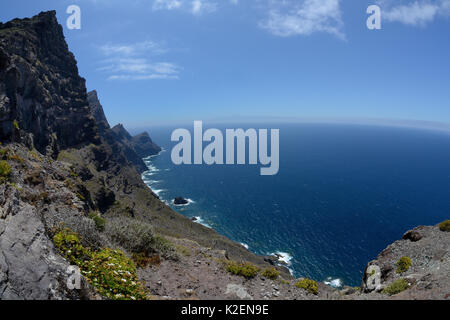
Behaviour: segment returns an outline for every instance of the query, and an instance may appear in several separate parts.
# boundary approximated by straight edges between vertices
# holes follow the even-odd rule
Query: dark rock
[[[98,91],[94,90],[88,93],[88,100],[92,116],[95,118],[100,134],[104,134],[106,130],[110,129],[110,126],[107,120],[102,106],[99,101],[97,92]]]
[[[142,158],[157,154],[161,151],[161,147],[154,143],[147,132],[145,132],[140,134],[133,137],[132,139],[132,143],[137,154]]]
[[[402,236],[402,239],[407,240],[409,240],[413,242],[416,242],[422,239],[423,237],[418,231],[414,230],[411,230],[407,232]]]
[[[59,150],[91,143],[98,143],[95,121],[90,113],[86,92],[85,80],[79,76],[76,62],[65,41],[62,27],[58,24],[55,11],[41,13],[30,19],[15,19],[5,24],[0,25],[0,138],[1,142],[24,142],[31,137],[34,145],[41,153],[57,155]]]
[[[177,205],[185,205],[189,203],[190,202],[182,197],[178,197],[174,199],[174,204]]]

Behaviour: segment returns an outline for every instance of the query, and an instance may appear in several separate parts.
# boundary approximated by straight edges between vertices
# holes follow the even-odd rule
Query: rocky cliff
[[[342,291],[308,280],[296,282],[285,268],[276,266],[274,259],[255,255],[242,246],[175,212],[160,200],[143,182],[140,174],[145,168],[141,158],[160,151],[146,133],[133,137],[120,125],[111,129],[95,91],[87,94],[84,80],[79,76],[75,59],[68,49],[54,12],[45,12],[30,19],[14,20],[0,26],[0,299],[134,299],[138,298],[263,299],[381,299],[393,297],[448,299],[449,258],[449,233],[437,227],[421,227],[387,249],[366,268],[362,289],[346,288]],[[69,265],[80,267],[81,287],[73,291],[68,284]],[[374,290],[368,284],[373,275],[369,266],[375,264],[380,267],[380,283]],[[406,270],[396,274],[398,261],[407,256],[412,261]],[[389,290],[395,280],[401,280],[402,291]]]
[[[175,259],[178,255],[175,248],[167,238],[187,239],[216,250],[227,250],[227,256],[264,265],[264,260],[254,255],[241,246],[171,210],[142,182],[140,174],[145,169],[139,155],[148,155],[160,151],[146,134],[133,138],[124,129],[117,133],[110,129],[96,93],[87,94],[84,80],[78,74],[76,62],[65,42],[61,26],[57,23],[55,12],[44,12],[30,19],[16,19],[0,26],[0,175],[0,299],[72,299],[93,298],[105,295],[103,286],[84,276],[82,290],[69,290],[67,284],[69,264],[78,263],[82,267],[109,248],[118,248],[128,257],[136,255],[140,260],[160,258]],[[76,252],[83,251],[82,259],[71,257],[64,249],[79,242]],[[77,233],[65,238],[67,230]],[[143,240],[148,240],[148,244],[136,247]]]
[[[0,24],[0,135],[2,141],[20,142],[34,147],[43,154],[57,154],[59,150],[98,142],[95,121],[90,114],[85,85],[85,80],[79,76],[76,62],[65,41],[62,28],[58,23],[54,12],[46,12],[30,19],[16,19],[4,24]]]

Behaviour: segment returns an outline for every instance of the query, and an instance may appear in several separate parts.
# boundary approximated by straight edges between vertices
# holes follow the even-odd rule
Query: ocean
[[[175,144],[170,141],[171,128],[149,128],[150,136],[165,149],[157,156],[145,158],[149,171],[142,175],[146,184],[175,210],[188,217],[197,217],[197,221],[242,244],[255,253],[264,255],[280,253],[295,277],[310,277],[318,281],[326,281],[335,286],[345,285],[358,286],[367,263],[378,255],[387,245],[400,238],[404,232],[419,225],[434,225],[450,217],[450,133],[408,128],[335,124],[285,124],[211,125],[204,124],[205,129],[209,127],[226,128],[280,128],[280,171],[276,176],[260,176],[260,166],[194,165],[175,165],[171,163],[170,150]],[[172,200],[179,196],[189,199],[190,203],[184,206],[174,206]]]

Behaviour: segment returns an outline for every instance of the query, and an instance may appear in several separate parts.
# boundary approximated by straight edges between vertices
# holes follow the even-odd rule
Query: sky
[[[97,90],[110,124],[122,123],[129,127],[169,124],[181,121],[203,120],[308,119],[400,119],[450,123],[450,0],[173,0],[17,0],[0,2],[0,21],[33,16],[41,11],[56,10],[70,49],[76,56],[81,76],[87,79],[87,90]],[[381,30],[369,30],[365,23],[370,15],[366,11],[369,5],[378,5],[381,9]],[[65,12],[70,5],[77,5],[81,10],[81,29],[69,30],[66,21],[70,15]]]

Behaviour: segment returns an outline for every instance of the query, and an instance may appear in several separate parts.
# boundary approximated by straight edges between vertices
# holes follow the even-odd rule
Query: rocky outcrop
[[[189,201],[182,197],[178,197],[174,199],[174,204],[177,205],[185,205],[189,203]]]
[[[95,121],[89,111],[86,92],[85,80],[79,76],[76,62],[65,41],[62,27],[58,24],[55,11],[40,14],[30,19],[16,19],[4,24],[0,24],[0,140],[4,142],[9,141],[22,142],[34,147],[44,154],[57,154],[59,150],[98,142]]]
[[[97,92],[95,90],[88,93],[88,98],[91,115],[95,118],[101,138],[105,144],[111,147],[112,152],[116,155],[116,162],[123,162],[123,158],[124,158],[141,173],[148,170],[148,169],[141,157],[137,154],[133,145],[127,141],[133,139],[124,128],[121,132],[117,132],[111,128],[107,120],[102,106],[98,98]]]
[[[407,280],[409,287],[405,290],[393,296],[399,299],[445,299],[449,298],[450,286],[449,278],[450,274],[450,233],[441,231],[438,226],[421,226],[405,233],[402,240],[397,241],[390,245],[378,256],[376,260],[371,261],[367,266],[364,273],[362,285],[362,290],[367,293],[372,293],[381,292],[392,284],[396,280],[402,279]],[[399,269],[399,261],[402,257],[406,257],[411,260],[411,265],[403,269]],[[378,282],[378,286],[374,285],[370,280]]]
[[[88,96],[87,96],[91,113],[94,118],[96,121],[100,134],[104,134],[106,131],[110,129],[110,127],[106,117],[102,106],[100,103],[96,89],[92,91],[88,92]]]
[[[132,143],[137,154],[142,158],[158,154],[162,149],[155,143],[152,140],[147,132],[145,132],[140,134],[133,137],[132,139]]]
[[[118,124],[111,129],[118,137],[120,142],[125,145],[134,150],[139,157],[142,158],[158,154],[161,150],[161,148],[153,142],[147,132],[142,133],[133,137],[127,131],[122,124]]]

